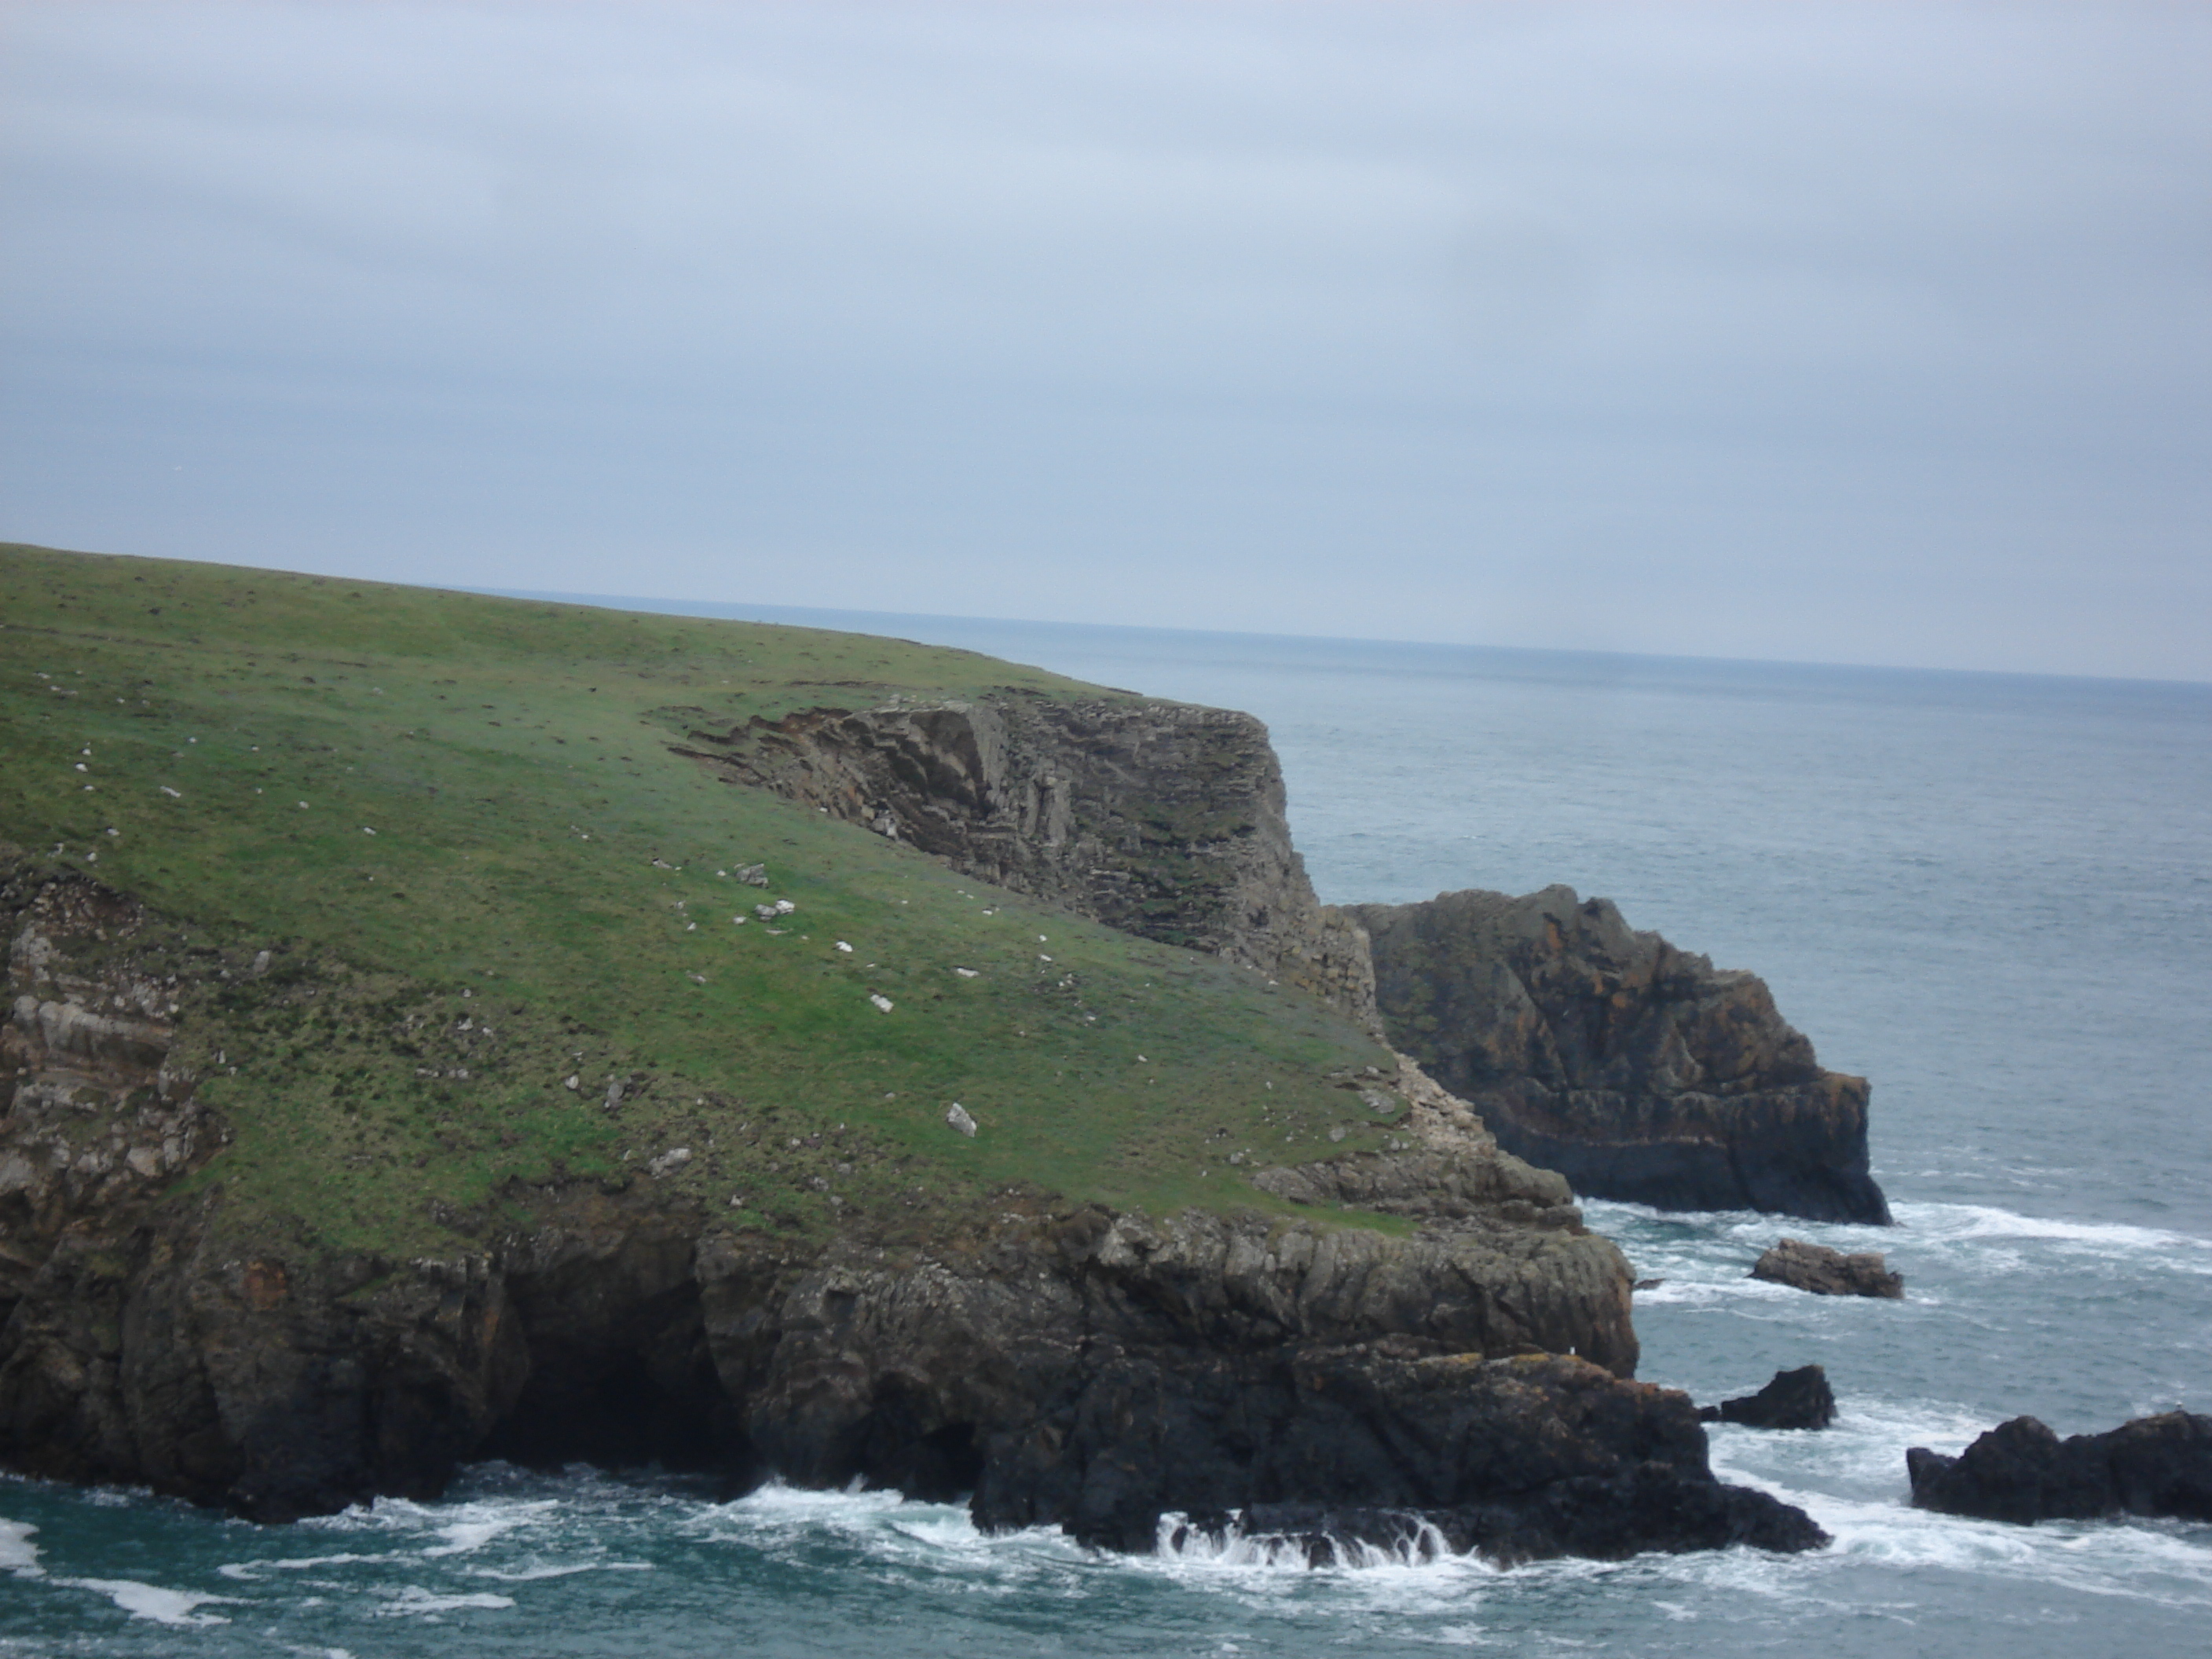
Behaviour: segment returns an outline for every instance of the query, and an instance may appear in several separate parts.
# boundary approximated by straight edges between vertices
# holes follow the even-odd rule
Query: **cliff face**
[[[1765,984],[1751,974],[1716,970],[1707,957],[1680,951],[1656,933],[1632,931],[1612,903],[1557,886],[1522,897],[1468,890],[1415,905],[1346,907],[1370,939],[1378,1006],[1388,1036],[1448,1089],[1469,1100],[1506,1150],[1565,1176],[1578,1193],[1680,1209],[1752,1208],[1822,1219],[1887,1223],[1888,1207],[1868,1170],[1866,1081],[1820,1069],[1808,1041],[1779,1017]]]
[[[1410,1107],[1402,1150],[1278,1173],[1316,1202],[1358,1198],[1429,1220],[1413,1237],[1249,1215],[1146,1218],[1010,1195],[1000,1212],[936,1239],[873,1235],[864,1221],[826,1245],[735,1231],[645,1179],[510,1188],[492,1220],[462,1219],[438,1256],[332,1252],[296,1223],[241,1247],[216,1182],[178,1184],[223,1143],[177,1061],[213,1006],[191,975],[149,976],[140,908],[81,876],[19,878],[11,888],[13,1017],[6,1043],[4,1325],[0,1325],[0,1460],[52,1478],[139,1483],[270,1521],[328,1510],[381,1493],[432,1496],[467,1458],[666,1463],[720,1471],[735,1487],[775,1473],[808,1485],[863,1480],[937,1498],[967,1492],[987,1527],[1059,1522],[1090,1542],[1147,1548],[1168,1511],[1207,1517],[1287,1501],[1436,1510],[1468,1544],[1504,1558],[1749,1542],[1795,1549],[1819,1540],[1802,1515],[1713,1482],[1689,1401],[1634,1382],[1628,1270],[1615,1248],[1583,1231],[1563,1181],[1499,1153],[1462,1106],[1413,1070],[1373,1085]]]
[[[944,858],[964,872],[1144,937],[1217,954],[1322,996],[1366,1024],[1374,1021],[1372,977],[1357,928],[1318,904],[1286,827],[1283,778],[1263,725],[1248,714],[1154,701],[1059,700],[1011,694],[989,700],[807,709],[772,722],[758,717],[728,732],[694,731],[682,749],[733,781],[763,787]]]

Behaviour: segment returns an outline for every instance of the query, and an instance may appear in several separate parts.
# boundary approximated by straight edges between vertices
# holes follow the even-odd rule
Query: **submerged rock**
[[[1787,1237],[1762,1254],[1750,1271],[1750,1277],[1802,1290],[1817,1295],[1846,1295],[1901,1300],[1904,1292],[1902,1274],[1887,1270],[1884,1255],[1877,1252],[1846,1253]]]
[[[1778,1372],[1754,1395],[1734,1398],[1699,1410],[1700,1420],[1727,1422],[1749,1427],[1793,1430],[1819,1430],[1833,1424],[1837,1413],[1835,1398],[1822,1366],[1814,1364]]]
[[[1577,1193],[1680,1210],[1749,1208],[1826,1220],[1887,1223],[1889,1209],[1868,1170],[1866,1082],[1820,1069],[1810,1042],[1780,1017],[1765,985],[1753,974],[1715,969],[1707,957],[1680,951],[1656,933],[1632,931],[1612,902],[1557,886],[1521,897],[1476,890],[1445,894],[1423,903],[1345,907],[1370,939],[1377,1008],[1387,1035],[1442,1085],[1474,1103],[1506,1151],[1565,1176]]]
[[[1955,1458],[1916,1446],[1905,1454],[1915,1506],[1957,1515],[2024,1523],[2046,1519],[2092,1519],[2124,1514],[2212,1522],[2212,1418],[2179,1410],[2131,1420],[2106,1433],[2061,1437],[2039,1420],[2023,1415],[1984,1432]]]
[[[1172,1553],[1322,1567],[1422,1564],[1451,1555],[1478,1555],[1502,1565],[1565,1556],[1615,1560],[1647,1552],[1680,1553],[1742,1545],[1782,1553],[1822,1548],[1832,1540],[1802,1510],[1754,1490],[1679,1477],[1659,1465],[1648,1463],[1609,1477],[1576,1476],[1552,1483],[1535,1497],[1449,1507],[1401,1509],[1303,1504],[1255,1504],[1231,1515],[1182,1517],[1162,1529],[1161,1543]]]

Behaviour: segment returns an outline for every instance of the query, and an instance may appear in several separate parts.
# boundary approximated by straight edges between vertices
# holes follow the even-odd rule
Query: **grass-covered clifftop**
[[[1266,1205],[1227,1155],[1290,1162],[1380,1133],[1360,1095],[1329,1079],[1390,1059],[1346,1018],[1243,969],[1121,933],[959,877],[927,856],[763,792],[732,786],[669,749],[676,730],[807,708],[1013,690],[1047,698],[1115,695],[970,653],[818,630],[637,615],[274,573],[7,546],[0,551],[0,837],[36,864],[74,868],[143,900],[164,923],[134,945],[179,975],[179,1048],[232,1138],[191,1180],[222,1190],[229,1225],[275,1227],[338,1249],[411,1249],[453,1225],[496,1228],[514,1186],[592,1176],[655,1182],[744,1227],[817,1234],[854,1210],[887,1224],[982,1212],[1009,1186],[1160,1212],[1185,1206]],[[945,1124],[955,1100],[982,1125],[971,1141]],[[797,908],[769,924],[752,907],[779,899]],[[766,864],[766,890],[734,879],[751,863]]]

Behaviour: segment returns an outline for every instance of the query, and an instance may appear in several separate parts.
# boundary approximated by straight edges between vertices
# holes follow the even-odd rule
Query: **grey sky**
[[[2212,10],[2198,5],[410,5],[6,4],[0,26],[0,537],[426,581],[780,604],[1703,654],[2211,678]]]

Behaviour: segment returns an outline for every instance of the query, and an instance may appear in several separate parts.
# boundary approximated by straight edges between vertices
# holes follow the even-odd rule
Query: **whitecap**
[[[20,1576],[40,1576],[44,1571],[38,1565],[40,1548],[28,1540],[40,1529],[35,1525],[19,1522],[0,1517],[0,1568],[13,1571]]]
[[[240,1598],[167,1589],[131,1580],[70,1577],[51,1580],[57,1586],[91,1590],[106,1595],[118,1607],[137,1618],[177,1626],[223,1625],[231,1621],[223,1615],[196,1613],[198,1607],[211,1604],[242,1604]]]
[[[441,1595],[415,1585],[389,1594],[387,1601],[371,1610],[375,1616],[392,1617],[415,1616],[469,1609],[495,1610],[513,1608],[516,1604],[513,1597],[486,1592]]]

